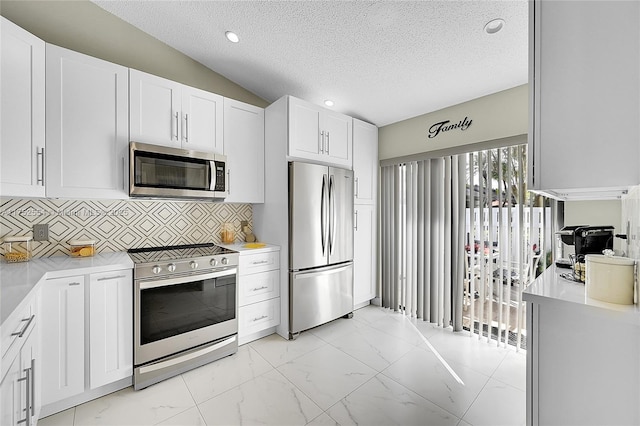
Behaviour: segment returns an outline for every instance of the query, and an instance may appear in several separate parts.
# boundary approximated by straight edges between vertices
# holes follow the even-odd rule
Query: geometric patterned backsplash
[[[221,242],[221,225],[225,222],[232,223],[235,229],[236,242],[243,241],[245,236],[241,229],[240,221],[246,221],[252,230],[252,205],[207,202],[142,200],[74,200],[2,198],[0,202],[0,239],[9,236],[32,236],[33,224],[49,224],[49,241],[43,242],[32,241],[33,257],[45,257],[68,254],[69,246],[68,241],[75,239],[96,239],[96,252],[122,251],[132,248],[162,246],[193,243]]]

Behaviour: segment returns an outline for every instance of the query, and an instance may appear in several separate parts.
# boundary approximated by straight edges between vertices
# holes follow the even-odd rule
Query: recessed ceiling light
[[[231,31],[227,31],[225,34],[226,38],[230,41],[234,43],[238,43],[239,42],[239,38],[237,34]]]
[[[331,100],[325,100],[324,103],[327,107],[331,107],[334,106],[334,102]]]
[[[504,19],[499,18],[489,21],[484,27],[484,31],[488,34],[494,34],[498,32],[504,27],[505,23]]]

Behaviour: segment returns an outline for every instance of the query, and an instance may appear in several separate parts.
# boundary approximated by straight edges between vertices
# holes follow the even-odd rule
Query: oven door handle
[[[140,281],[139,286],[140,290],[156,288],[186,283],[196,280],[195,281],[218,278],[231,275],[237,275],[237,267],[231,266],[211,273],[201,274],[192,274],[175,278],[163,279],[157,279],[157,278],[145,281]]]

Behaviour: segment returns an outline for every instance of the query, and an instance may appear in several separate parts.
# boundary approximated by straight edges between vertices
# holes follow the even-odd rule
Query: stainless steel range
[[[211,244],[212,243],[139,249],[130,249],[128,252],[134,263],[134,388],[138,390],[168,378],[237,352],[238,309],[237,278],[238,253]]]

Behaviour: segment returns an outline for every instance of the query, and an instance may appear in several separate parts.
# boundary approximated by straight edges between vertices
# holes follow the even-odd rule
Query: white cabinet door
[[[531,1],[530,19],[533,35],[530,39],[533,94],[532,121],[529,137],[530,161],[533,165],[531,188],[540,190],[621,187],[640,183],[638,163],[640,159],[640,52],[640,3],[595,1],[571,2]]]
[[[139,71],[130,68],[129,72],[130,84],[129,100],[130,104],[130,135],[131,141],[181,148],[181,119],[182,85],[176,82]]]
[[[46,45],[46,122],[47,154],[46,158],[47,196],[73,198],[128,198],[126,161],[128,154],[128,68],[52,45]]]
[[[1,16],[0,21],[0,86],[2,90],[0,113],[0,196],[37,197],[45,197],[44,177],[45,121],[45,43],[41,40]]]
[[[339,167],[352,168],[352,118],[293,97],[288,97],[288,156]]]
[[[355,205],[354,208],[355,215],[354,220],[354,306],[357,307],[362,304],[366,304],[370,300],[375,297],[376,271],[375,272],[376,263],[376,236],[375,205]]]
[[[289,156],[307,159],[321,159],[324,154],[324,141],[321,126],[322,108],[302,100],[290,96],[289,101]]]
[[[223,97],[219,95],[202,90],[186,86],[182,86],[182,111],[181,136],[182,148],[185,149],[223,154]]]
[[[5,360],[4,358],[3,361],[11,364],[6,370],[7,372],[0,384],[0,424],[4,426],[17,426],[19,421],[25,419],[25,414],[23,410],[25,406],[25,383],[26,375],[22,372],[19,352],[13,359]]]
[[[90,388],[93,389],[133,375],[133,283],[131,270],[121,270],[94,274],[90,274],[89,299],[89,338]]]
[[[42,406],[82,393],[84,391],[85,377],[85,320],[84,275],[63,278],[46,280],[41,291],[41,329],[42,345],[41,349],[42,359],[41,365],[42,373]]]
[[[225,151],[227,158],[228,186],[228,194],[224,201],[238,203],[264,203],[264,109],[234,100],[224,98],[224,131]]]
[[[328,157],[328,162],[334,165],[348,168],[352,168],[352,118],[336,112],[325,110],[323,113],[323,123],[322,127],[324,131],[325,143],[325,152]]]
[[[25,386],[23,407],[27,408],[28,412],[23,414],[29,416],[31,420],[29,424],[33,424],[37,418],[39,413],[40,396],[39,369],[36,365],[36,361],[38,357],[38,337],[35,329],[32,331],[22,347],[20,354],[21,371],[25,374],[25,378],[23,386]]]
[[[355,186],[354,195],[356,204],[374,204],[377,196],[378,149],[378,128],[371,124],[353,118],[353,155],[354,181]]]

